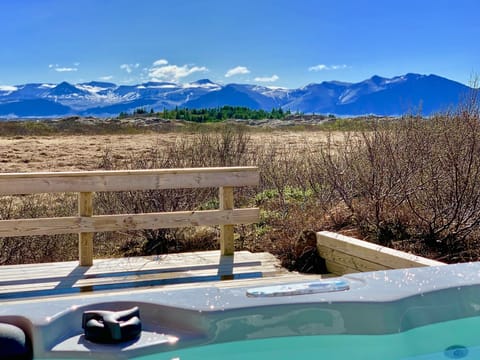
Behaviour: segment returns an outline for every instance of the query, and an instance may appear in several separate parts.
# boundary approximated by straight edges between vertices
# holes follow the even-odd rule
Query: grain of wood
[[[41,193],[116,191],[193,188],[232,186],[253,186],[258,184],[259,180],[258,168],[252,167],[232,167],[230,168],[200,168],[178,169],[159,169],[116,171],[85,171],[34,173],[0,173],[0,195],[30,194]]]
[[[72,233],[84,233],[114,231],[123,231],[149,229],[174,228],[197,226],[211,226],[225,224],[249,224],[258,221],[259,213],[259,208],[240,208],[231,210],[217,210],[185,211],[158,213],[128,214],[67,217],[4,220],[0,220],[0,237],[65,234]]]
[[[220,227],[220,246],[221,254],[226,256],[233,255],[234,251],[234,233],[233,222],[228,224],[222,224]],[[220,210],[232,210],[234,206],[233,187],[220,187],[219,194]]]
[[[93,231],[88,232],[81,230],[78,235],[79,241],[78,245],[79,249],[79,262],[80,266],[91,266],[93,263],[93,239],[94,235]],[[78,213],[80,217],[85,218],[91,218],[93,214],[93,192],[80,192],[78,196]],[[67,227],[66,230],[72,230]]]
[[[378,264],[364,259],[356,255],[347,254],[328,247],[321,245],[317,245],[318,252],[321,257],[329,260],[330,264],[334,263],[340,266],[348,267],[349,269],[361,272],[391,269],[393,268],[384,264]]]
[[[222,256],[219,250],[198,252],[172,254],[157,256],[108,259],[94,259],[92,267],[81,267],[74,261],[55,263],[0,266],[0,300],[17,300],[34,296],[76,295],[81,291],[86,295],[96,293],[100,291],[110,291],[119,287],[139,289],[155,285],[170,286],[184,284],[189,287],[209,282],[216,283],[223,277],[228,276],[235,278],[234,282],[244,279],[257,279],[257,282],[288,275],[290,279],[295,279],[295,273],[289,272],[280,265],[279,260],[269,253],[251,253],[247,251],[237,251],[234,256]]]
[[[444,263],[400,251],[332,232],[323,231],[317,233],[317,247],[320,254],[326,260],[327,268],[330,272],[338,274],[363,271],[368,271],[386,269],[394,269],[427,266],[434,266],[445,265]]]

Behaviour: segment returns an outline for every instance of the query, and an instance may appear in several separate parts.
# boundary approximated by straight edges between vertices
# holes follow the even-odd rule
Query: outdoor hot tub
[[[249,286],[249,281],[238,281],[231,287],[211,285],[200,288],[156,288],[110,293],[9,301],[0,303],[0,322],[14,325],[22,329],[31,341],[34,359],[182,359],[291,359],[295,358],[342,359],[479,359],[480,354],[480,263],[370,272],[308,282]],[[97,343],[86,339],[82,325],[83,313],[90,311],[120,311],[138,306],[142,325],[140,336],[123,342]]]

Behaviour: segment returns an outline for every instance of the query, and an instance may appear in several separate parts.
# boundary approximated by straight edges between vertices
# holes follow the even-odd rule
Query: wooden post
[[[79,266],[93,266],[93,237],[94,233],[79,233]],[[93,202],[92,200],[93,196],[93,192],[80,192],[78,198],[78,208],[79,216],[84,217],[91,217],[93,214]]]
[[[234,225],[220,225],[220,245],[221,255],[232,256],[234,253]],[[229,210],[233,209],[234,205],[233,191],[233,187],[220,187],[219,195],[220,205],[220,210]]]

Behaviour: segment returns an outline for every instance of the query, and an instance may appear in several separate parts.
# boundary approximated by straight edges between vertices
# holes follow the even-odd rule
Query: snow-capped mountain
[[[335,81],[328,81],[317,84],[313,83],[297,89],[291,89],[245,84],[218,84],[206,79],[184,84],[168,82],[147,82],[135,85],[117,85],[113,83],[95,81],[77,84],[65,82],[58,84],[39,83],[10,86],[0,86],[0,117],[6,118],[23,117],[49,117],[71,115],[115,116],[122,112],[129,112],[142,107],[159,111],[176,107],[201,108],[217,107],[227,105],[269,110],[280,107],[293,112],[334,114],[341,115],[362,115],[366,114],[387,115],[398,115],[410,112],[421,112],[427,115],[457,106],[473,89],[460,83],[434,75],[407,74],[388,79],[377,75],[358,83],[350,83]]]

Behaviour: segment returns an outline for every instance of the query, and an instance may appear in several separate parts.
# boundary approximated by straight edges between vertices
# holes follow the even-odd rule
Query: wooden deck
[[[77,261],[24,265],[0,266],[0,301],[27,299],[40,297],[63,296],[97,294],[102,291],[120,291],[139,288],[185,286],[204,286],[209,282],[213,282],[217,286],[226,287],[240,285],[247,279],[249,283],[256,284],[268,283],[274,281],[291,281],[300,280],[310,277],[290,272],[280,266],[279,261],[272,255],[268,253],[252,253],[245,251],[235,252],[235,256],[221,256],[219,251],[204,251],[206,252],[183,253],[157,256],[94,260],[93,267],[80,267]]]

